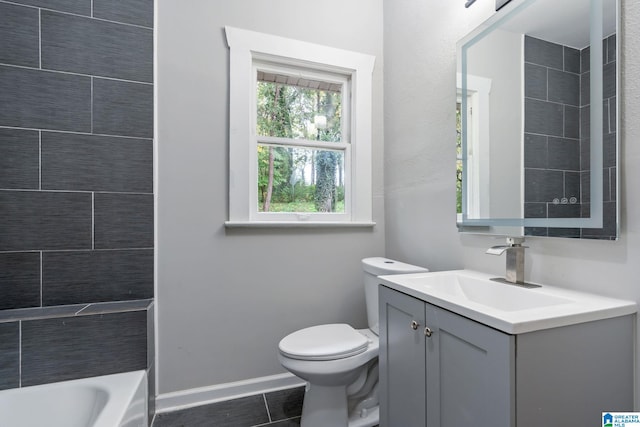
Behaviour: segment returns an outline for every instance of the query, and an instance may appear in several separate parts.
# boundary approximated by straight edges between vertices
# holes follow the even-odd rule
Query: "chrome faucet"
[[[527,247],[522,245],[525,241],[525,237],[507,237],[506,245],[493,246],[486,251],[487,254],[500,255],[507,251],[506,268],[506,273],[505,278],[507,282],[520,285],[524,285],[524,252]]]

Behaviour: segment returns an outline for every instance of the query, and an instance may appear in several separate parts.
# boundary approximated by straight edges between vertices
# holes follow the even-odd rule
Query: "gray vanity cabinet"
[[[635,314],[514,335],[508,334],[381,285],[379,298],[380,310],[380,427],[538,427],[542,425],[575,426],[600,425],[602,411],[633,411],[633,352]]]
[[[429,426],[452,427],[481,426],[512,427],[514,418],[512,400],[514,384],[514,337],[401,293],[380,286],[380,353],[381,427],[422,427]]]

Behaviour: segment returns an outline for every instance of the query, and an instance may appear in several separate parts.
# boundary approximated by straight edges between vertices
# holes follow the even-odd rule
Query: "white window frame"
[[[225,30],[230,53],[229,168],[229,220],[225,222],[226,227],[279,226],[372,226],[372,168],[371,163],[372,113],[372,76],[375,57],[364,54],[291,39],[227,26]],[[257,142],[270,142],[269,138],[256,136],[256,99],[257,69],[264,70],[270,68],[274,70],[285,69],[289,75],[297,69],[303,76],[313,76],[314,72],[324,80],[333,75],[340,76],[339,80],[348,91],[343,98],[343,103],[350,102],[343,120],[348,120],[340,143],[322,143],[323,147],[343,150],[345,169],[345,213],[281,213],[257,212]],[[304,141],[290,141],[291,145],[305,146]]]
[[[466,88],[466,103],[462,102],[463,91],[462,86],[462,75],[457,73],[457,98],[460,103],[467,106],[467,128],[461,131],[466,133],[467,141],[465,166],[468,170],[463,170],[464,183],[463,188],[467,192],[463,195],[467,202],[466,206],[467,211],[457,216],[458,223],[462,222],[462,214],[470,218],[488,218],[490,213],[490,172],[491,168],[490,147],[486,142],[490,140],[490,97],[492,81],[487,78],[471,75],[467,75]],[[482,145],[480,141],[486,141]],[[465,153],[461,153],[463,158]]]

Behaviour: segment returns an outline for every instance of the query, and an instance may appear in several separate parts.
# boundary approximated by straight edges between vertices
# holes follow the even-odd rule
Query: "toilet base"
[[[355,414],[350,417],[348,421],[348,427],[371,427],[379,425],[379,408],[380,407],[376,406],[367,410],[367,414],[365,417],[361,417],[360,414]]]
[[[377,405],[366,410],[366,414],[363,418],[362,413],[355,413],[349,416],[348,411],[346,386],[324,386],[308,384],[303,403],[301,422],[301,427],[372,427],[379,424],[379,408]]]
[[[323,386],[315,384],[308,384],[303,403],[301,422],[301,427],[348,427],[348,414],[346,386]]]

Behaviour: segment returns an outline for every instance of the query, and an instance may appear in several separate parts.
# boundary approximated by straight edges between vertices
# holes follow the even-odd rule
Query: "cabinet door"
[[[430,304],[426,304],[426,325],[431,331],[431,336],[426,338],[426,349],[427,427],[476,427],[480,426],[507,427],[515,427],[515,341],[514,337]]]
[[[426,427],[425,377],[425,338],[424,334],[425,320],[425,302],[380,285],[379,292],[380,326],[380,348],[379,353],[380,427]]]

